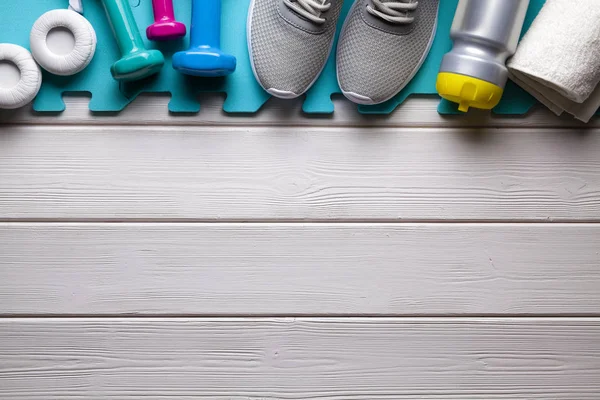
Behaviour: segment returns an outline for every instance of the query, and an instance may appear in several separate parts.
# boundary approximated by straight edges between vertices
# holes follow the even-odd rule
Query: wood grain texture
[[[558,118],[541,108],[522,118],[493,117],[485,113],[472,113],[467,117],[439,117],[434,99],[413,98],[390,116],[362,117],[348,101],[336,99],[336,113],[330,117],[308,117],[301,112],[301,101],[272,100],[256,115],[225,116],[220,95],[203,96],[199,115],[169,115],[166,96],[142,96],[120,114],[91,114],[85,98],[67,98],[67,112],[57,115],[35,114],[29,109],[0,111],[0,304],[0,400],[129,399],[172,400],[403,400],[407,399],[452,400],[598,400],[600,391],[600,186],[600,118],[585,125],[567,116]]]
[[[467,130],[360,128],[240,128],[84,126],[61,127],[41,126],[8,126],[0,130],[0,221],[52,219],[89,220],[185,220],[189,221],[304,220],[417,221],[459,220],[468,221],[510,220],[539,221],[600,221],[600,131],[508,129]]]
[[[93,398],[112,399],[270,399],[371,400],[407,399],[549,399],[597,400],[600,387],[600,320],[530,319],[326,319],[310,318],[248,319],[26,319],[0,320],[0,398],[15,400],[37,400]]]
[[[44,224],[0,223],[0,313],[5,315],[82,314],[191,315],[356,315],[535,314],[600,315],[600,224],[186,224]]]
[[[587,125],[567,115],[557,117],[541,105],[525,116],[495,116],[485,111],[471,110],[467,116],[442,116],[437,113],[438,99],[431,97],[413,97],[391,114],[382,116],[368,116],[359,114],[355,106],[341,96],[334,97],[336,112],[330,116],[310,116],[302,112],[302,99],[290,100],[270,99],[257,114],[228,114],[222,111],[222,107],[224,96],[219,94],[206,94],[199,96],[203,110],[199,114],[185,115],[170,114],[168,110],[169,97],[165,95],[142,95],[123,111],[119,113],[90,113],[88,106],[89,99],[81,96],[64,98],[68,109],[62,114],[51,114],[35,113],[28,107],[17,110],[0,110],[0,123],[27,124],[35,124],[138,125],[142,124],[159,125],[193,125],[212,126],[235,125],[244,127],[253,126],[341,126],[354,127],[358,126],[419,127],[427,126],[444,128],[451,127],[481,126],[492,127],[540,127],[551,128],[562,127],[583,128],[600,126],[600,118],[593,119]]]

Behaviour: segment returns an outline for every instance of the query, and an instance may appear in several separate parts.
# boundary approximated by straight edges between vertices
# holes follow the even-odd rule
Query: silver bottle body
[[[506,65],[506,60],[515,53],[529,4],[529,0],[460,0],[456,12],[451,30],[451,37],[454,42],[452,50],[443,57],[440,71],[465,75],[486,81],[501,87],[505,86],[508,76]]]

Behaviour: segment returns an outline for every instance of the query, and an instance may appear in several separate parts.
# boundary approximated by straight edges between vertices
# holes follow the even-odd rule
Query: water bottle
[[[508,78],[506,59],[515,53],[529,4],[529,0],[459,0],[450,35],[454,42],[452,50],[443,57],[436,85],[437,90],[440,96],[459,105],[458,110],[465,112],[471,107],[483,109],[490,109],[496,106],[499,102]]]

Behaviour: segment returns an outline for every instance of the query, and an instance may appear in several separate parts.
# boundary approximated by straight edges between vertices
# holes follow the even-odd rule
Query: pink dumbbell
[[[175,21],[174,9],[173,4],[173,0],[152,0],[155,22],[147,28],[147,36],[149,40],[170,40],[180,38],[186,35],[186,26],[182,23]]]

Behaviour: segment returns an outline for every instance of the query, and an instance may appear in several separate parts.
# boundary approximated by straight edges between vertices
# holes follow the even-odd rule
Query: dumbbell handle
[[[128,3],[129,0],[102,0],[103,3],[118,44],[120,50],[123,55],[146,49],[142,39],[131,8]]]
[[[173,0],[152,0],[155,22],[170,22],[175,21],[175,17],[173,4]]]
[[[220,48],[221,24],[221,0],[193,0],[192,6],[191,39],[191,47],[209,47]]]

